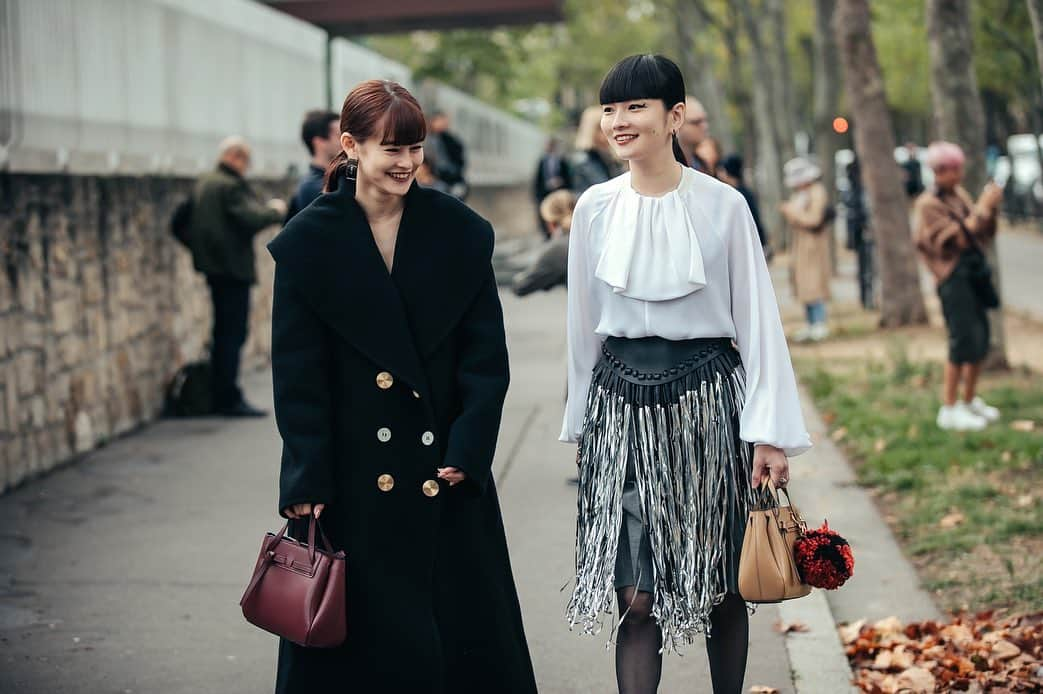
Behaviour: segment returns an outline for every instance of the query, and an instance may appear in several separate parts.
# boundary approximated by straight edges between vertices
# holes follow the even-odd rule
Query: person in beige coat
[[[791,277],[795,298],[806,306],[807,325],[797,333],[796,338],[801,341],[825,339],[829,333],[827,322],[826,303],[830,298],[830,283],[832,271],[829,243],[833,233],[833,216],[828,193],[821,181],[821,171],[817,165],[803,157],[797,157],[784,164],[784,184],[793,191],[789,199],[780,205],[781,213],[792,229],[792,256]]]

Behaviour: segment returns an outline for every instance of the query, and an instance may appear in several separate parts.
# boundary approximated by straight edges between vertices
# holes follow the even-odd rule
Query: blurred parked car
[[[1004,187],[1004,212],[1013,217],[1036,217],[1043,216],[1043,186],[1037,146],[1043,147],[1043,136],[1036,136],[1030,133],[1011,135],[1007,141],[1007,162],[1002,170],[999,161],[993,177],[996,182]]]

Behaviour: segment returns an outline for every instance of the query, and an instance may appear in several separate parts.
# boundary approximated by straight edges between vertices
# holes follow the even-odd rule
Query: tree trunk
[[[873,225],[881,283],[881,326],[886,327],[925,323],[927,318],[920,287],[916,255],[910,232],[906,198],[900,169],[894,158],[895,141],[890,113],[887,106],[883,80],[871,32],[868,0],[839,0],[833,22],[842,59],[848,106],[854,117],[854,140],[874,218]]]
[[[775,116],[775,125],[779,146],[781,159],[785,161],[795,155],[795,137],[797,130],[789,57],[786,41],[786,24],[784,0],[765,0],[761,25],[766,31],[766,36],[770,38],[770,51],[775,69],[772,76],[772,111]]]
[[[842,148],[843,138],[833,130],[833,120],[838,112],[838,96],[842,87],[839,73],[840,69],[836,40],[832,27],[835,5],[835,0],[816,0],[816,30],[814,35],[813,92],[814,152],[823,171],[823,181],[830,193],[831,200],[836,201],[835,152]]]
[[[1041,91],[1036,102],[1037,106],[1033,120],[1033,129],[1038,135],[1040,131],[1038,127],[1039,119],[1039,114],[1043,108],[1043,0],[1027,0],[1028,8],[1033,29],[1034,41],[1037,59],[1037,68],[1039,72],[1041,85]],[[1041,171],[1043,171],[1043,150],[1037,137],[1037,157],[1040,163]],[[1041,232],[1043,232],[1043,218],[1037,220],[1037,224]]]
[[[782,167],[778,134],[773,114],[774,109],[772,84],[773,74],[761,35],[759,24],[749,0],[740,0],[734,3],[738,8],[747,32],[753,64],[751,86],[757,138],[757,157],[758,191],[761,198],[761,215],[778,241],[776,248],[789,248],[789,234],[778,209],[784,195],[781,172]]]
[[[984,114],[974,69],[972,32],[969,0],[927,0],[927,20],[931,81],[931,91],[936,133],[939,138],[956,143],[963,148],[966,158],[964,184],[973,197],[980,194],[986,181]],[[985,366],[989,369],[1008,369],[1002,309],[989,311],[991,343]],[[993,278],[999,291],[1000,278],[994,242],[988,244],[986,255],[993,271]]]
[[[832,23],[835,7],[835,0],[816,0],[816,28],[813,39],[813,124],[814,130],[813,151],[823,171],[823,182],[833,203],[837,202],[835,154],[842,144],[842,137],[833,130],[833,121],[838,109],[837,98],[840,90],[839,63],[835,36],[832,31]],[[835,274],[838,266],[838,246],[835,234],[831,244],[831,260]]]
[[[689,92],[699,99],[706,110],[710,125],[711,134],[720,142],[723,153],[734,151],[735,139],[726,117],[724,91],[717,77],[717,65],[712,53],[698,47],[708,43],[706,32],[697,30],[701,26],[696,9],[691,0],[674,0],[672,16],[682,69]]]

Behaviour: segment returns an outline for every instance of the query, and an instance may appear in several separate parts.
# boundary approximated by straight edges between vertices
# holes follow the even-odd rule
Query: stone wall
[[[188,195],[190,179],[0,174],[0,493],[159,416],[166,384],[179,367],[204,355],[211,322],[208,292],[203,278],[193,270],[189,253],[170,236],[167,223],[175,205]],[[269,354],[272,262],[263,246],[278,230],[274,227],[256,236],[259,284],[253,290],[249,338],[244,350],[243,369],[266,366]],[[470,203],[495,224],[500,237],[524,232],[535,212],[516,213],[526,194],[522,188],[476,189]],[[293,186],[285,182],[254,182],[259,195],[284,197]]]
[[[165,386],[179,366],[202,356],[209,338],[210,306],[204,279],[193,270],[189,253],[169,235],[167,223],[174,206],[188,194],[192,181],[185,179],[10,175],[0,176],[0,492],[156,417],[161,411]],[[260,281],[253,294],[250,336],[244,354],[244,367],[267,363],[272,263],[262,245],[278,230],[274,227],[257,236]],[[283,183],[257,183],[258,193],[284,196],[289,185]]]

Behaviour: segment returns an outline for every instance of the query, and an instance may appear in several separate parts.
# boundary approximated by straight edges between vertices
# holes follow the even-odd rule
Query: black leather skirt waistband
[[[725,367],[733,368],[741,362],[730,338],[723,337],[680,340],[670,340],[660,337],[627,338],[610,336],[602,343],[603,360],[606,366],[625,380],[646,385],[669,382],[685,376],[715,360],[724,362]]]

